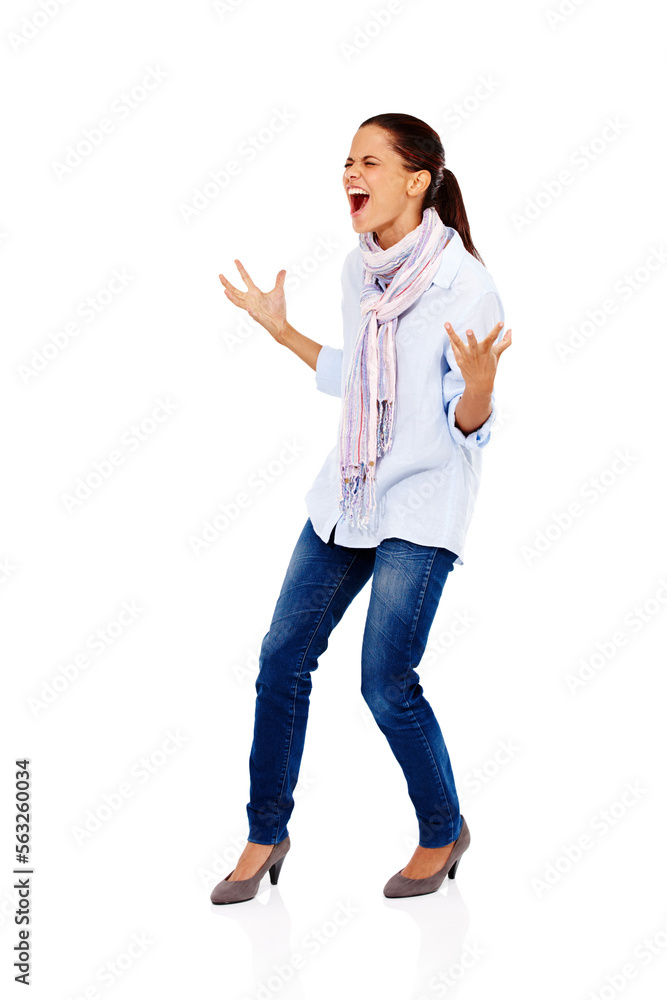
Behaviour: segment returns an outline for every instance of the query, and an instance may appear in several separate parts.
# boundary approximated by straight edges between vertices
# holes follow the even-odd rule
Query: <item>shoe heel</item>
[[[456,860],[456,861],[451,868],[448,873],[448,877],[451,879],[455,878],[456,871],[458,867],[460,860],[460,858]]]
[[[279,875],[286,856],[283,856],[269,868],[270,881],[273,886],[277,884]]]

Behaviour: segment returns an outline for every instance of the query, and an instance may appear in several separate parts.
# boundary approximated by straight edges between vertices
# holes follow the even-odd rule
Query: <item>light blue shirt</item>
[[[448,226],[449,237],[436,275],[417,301],[398,317],[396,336],[396,382],[394,408],[393,441],[391,450],[378,458],[376,469],[376,507],[365,527],[352,526],[339,509],[340,479],[338,448],[345,378],[360,322],[360,293],[363,282],[362,249],[357,245],[345,256],[342,273],[343,348],[323,345],[316,361],[315,380],[318,390],[341,398],[336,441],[305,497],[307,510],[315,531],[326,543],[335,524],[334,542],[350,547],[374,547],[387,537],[398,537],[422,545],[445,547],[457,554],[456,563],[463,564],[464,544],[479,488],[483,449],[489,442],[491,428],[496,418],[495,389],[492,393],[492,412],[482,426],[466,435],[454,424],[455,408],[466,387],[444,325],[447,320],[466,344],[466,329],[471,328],[479,341],[488,335],[496,323],[504,320],[503,307],[491,274],[464,246],[458,231]],[[505,334],[502,328],[496,341]]]

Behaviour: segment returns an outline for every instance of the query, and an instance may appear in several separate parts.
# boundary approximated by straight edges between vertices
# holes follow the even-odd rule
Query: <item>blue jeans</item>
[[[446,548],[422,546],[396,537],[384,539],[374,548],[350,548],[333,543],[333,533],[326,544],[316,533],[308,517],[293,551],[269,628],[261,643],[256,690],[254,732],[249,761],[251,797],[247,805],[250,842],[275,845],[287,836],[304,744],[312,683],[311,676],[337,622],[372,575],[372,585],[361,651],[361,693],[402,769],[418,821],[420,846],[433,848],[445,846],[459,838],[462,822],[451,764],[439,724],[421,686],[415,667],[419,664],[447,576],[453,567],[457,555]]]

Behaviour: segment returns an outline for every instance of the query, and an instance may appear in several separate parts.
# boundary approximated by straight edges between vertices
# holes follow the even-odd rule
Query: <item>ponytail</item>
[[[483,260],[474,245],[471,238],[469,224],[460,188],[455,176],[452,171],[444,167],[442,179],[431,198],[432,204],[444,224],[455,229],[459,234],[466,250],[474,256],[485,266]],[[423,207],[427,207],[426,199]]]

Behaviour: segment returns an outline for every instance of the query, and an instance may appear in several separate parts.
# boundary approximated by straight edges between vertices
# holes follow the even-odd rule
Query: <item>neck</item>
[[[388,250],[421,224],[423,216],[421,209],[418,209],[404,214],[383,226],[378,227],[374,234],[375,239],[382,250]]]

